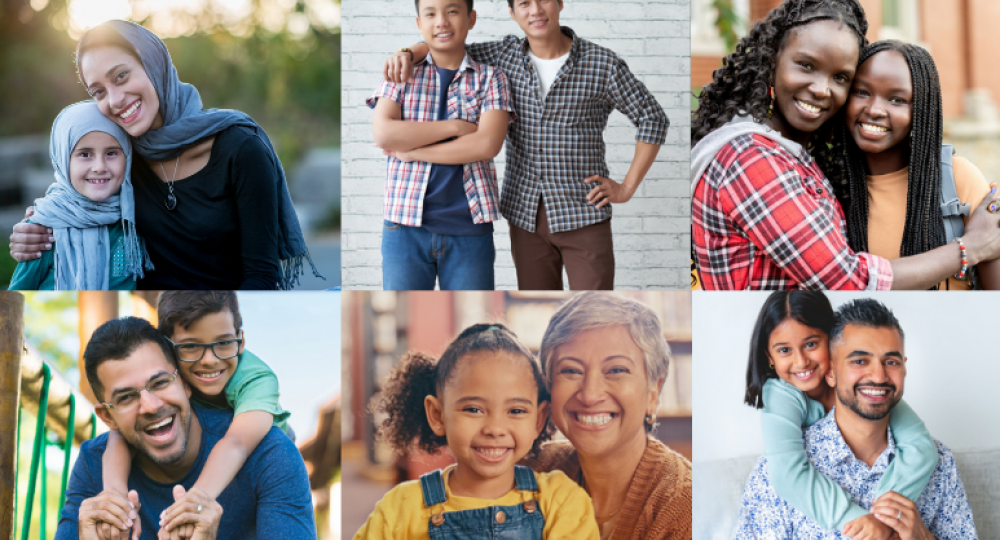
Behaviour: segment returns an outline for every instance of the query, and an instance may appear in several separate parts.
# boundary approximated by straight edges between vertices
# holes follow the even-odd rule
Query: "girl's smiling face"
[[[773,84],[775,105],[771,118],[772,125],[788,138],[803,143],[839,111],[847,99],[860,51],[857,37],[850,27],[834,20],[819,20],[789,30],[778,53]]]
[[[74,148],[70,157],[69,176],[72,185],[77,192],[94,201],[100,202],[117,193],[122,185],[126,171],[126,156],[119,142],[110,134],[100,131],[93,131],[81,137]]]
[[[448,446],[457,459],[459,466],[449,479],[449,487],[458,495],[485,498],[497,498],[512,490],[514,483],[514,465],[528,454],[544,426],[548,415],[548,402],[538,403],[539,392],[532,369],[523,356],[508,352],[477,351],[463,356],[439,397],[427,396],[425,405],[428,421],[436,434],[447,436]]]
[[[159,99],[154,87],[140,61],[130,54],[121,49],[111,46],[100,46],[85,50],[78,63],[81,78],[88,92],[97,102],[102,113],[121,127],[132,137],[138,137],[150,130],[162,127],[163,121],[159,109]]]
[[[779,378],[807,394],[824,391],[824,378],[830,366],[828,335],[821,330],[807,326],[793,319],[789,318],[781,322],[771,333],[768,345],[768,355]]]
[[[860,149],[867,154],[880,154],[878,161],[891,161],[898,165],[887,172],[903,169],[908,161],[909,138],[911,130],[913,106],[913,86],[910,68],[904,56],[897,51],[887,50],[875,54],[859,66],[852,88],[846,111],[846,120],[849,132]]]

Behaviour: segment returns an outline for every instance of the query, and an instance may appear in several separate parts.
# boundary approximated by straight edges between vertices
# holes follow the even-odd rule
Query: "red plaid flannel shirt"
[[[692,199],[692,230],[703,288],[707,290],[780,289],[889,290],[892,283],[892,270],[888,260],[870,254],[851,252],[847,242],[844,215],[827,179],[805,149],[797,156],[792,155],[773,140],[757,134],[737,137],[720,150],[699,181]]]
[[[482,112],[489,110],[502,110],[510,112],[514,121],[513,106],[506,77],[497,68],[477,62],[467,55],[447,90],[447,119],[459,119],[478,124]],[[408,226],[420,227],[422,223],[423,202],[431,172],[431,163],[416,161],[405,163],[393,157],[388,157],[385,187],[384,218],[389,221]],[[397,84],[382,80],[374,94],[365,101],[373,110],[379,98],[391,99],[400,105],[403,121],[438,121],[439,76],[429,54],[426,59],[414,65],[410,83]],[[473,223],[478,224],[497,221],[499,217],[497,178],[494,162],[490,160],[463,164],[463,187],[468,200]]]

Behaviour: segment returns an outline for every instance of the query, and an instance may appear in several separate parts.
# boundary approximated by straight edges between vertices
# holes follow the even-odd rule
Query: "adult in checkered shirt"
[[[577,36],[571,29],[558,25],[563,0],[508,0],[510,15],[523,31],[525,38],[510,35],[499,41],[470,44],[466,49],[472,58],[500,68],[510,81],[516,114],[507,136],[507,161],[499,211],[510,223],[511,249],[520,289],[539,290],[563,289],[562,274],[564,265],[571,289],[613,289],[615,268],[611,227],[611,203],[628,203],[646,175],[666,137],[669,122],[661,106],[616,53]],[[605,158],[603,131],[613,109],[623,112],[638,128],[635,151],[628,173],[620,183],[611,179]],[[420,43],[388,59],[383,72],[388,80],[409,81],[412,66],[423,60],[428,45]]]
[[[986,197],[965,228],[964,251],[955,242],[921,254],[890,261],[868,253],[853,253],[847,242],[844,214],[827,177],[841,177],[846,124],[841,109],[846,101],[868,25],[858,0],[786,0],[745,36],[700,94],[699,106],[692,117],[692,240],[704,289],[823,289],[846,290],[928,289],[965,267],[1000,257],[1000,216],[985,209],[996,201],[996,188]]]
[[[495,68],[475,61],[465,54],[465,38],[475,22],[472,0],[415,0],[418,27],[431,52],[416,68],[411,82],[399,84],[384,80],[366,103],[375,111],[373,127],[376,144],[388,155],[382,242],[383,287],[387,290],[432,290],[438,281],[442,290],[494,289],[494,251],[492,222],[499,218],[496,174],[492,159],[500,152],[511,116],[512,106],[505,76]]]

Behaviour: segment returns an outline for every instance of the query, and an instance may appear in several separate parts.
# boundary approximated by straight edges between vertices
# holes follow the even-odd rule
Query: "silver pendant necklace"
[[[176,179],[180,156],[178,155],[175,161],[175,166],[173,176],[172,178],[168,178],[163,167],[163,163],[160,161],[160,167],[165,180],[168,180],[168,194],[165,200],[165,205],[168,210],[171,211],[175,209],[177,205],[177,199],[174,193],[173,184]]]

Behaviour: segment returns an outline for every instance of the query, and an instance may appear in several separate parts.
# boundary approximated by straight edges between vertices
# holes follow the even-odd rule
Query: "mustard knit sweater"
[[[649,439],[646,449],[635,472],[624,504],[609,540],[690,540],[692,536],[692,468],[689,461],[657,440]],[[544,472],[561,470],[574,480],[582,478],[577,451],[567,442],[555,442],[544,445],[540,455],[529,463],[535,470]]]

